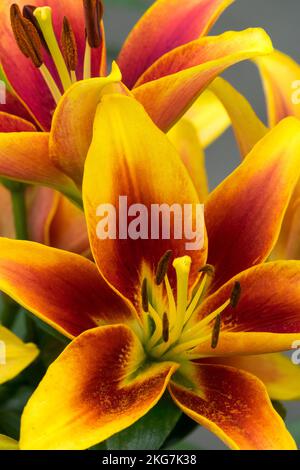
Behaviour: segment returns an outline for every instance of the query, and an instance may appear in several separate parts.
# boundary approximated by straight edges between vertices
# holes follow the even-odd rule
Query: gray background
[[[274,47],[290,55],[300,63],[300,0],[237,0],[234,4],[223,14],[210,34],[219,34],[227,30],[239,30],[251,27],[262,27],[268,32],[273,41]],[[103,0],[106,7],[105,20],[110,56],[112,58],[116,57],[121,44],[136,21],[149,5],[154,3],[150,0]],[[215,187],[239,162],[239,157],[231,129],[207,150],[207,166],[211,188]],[[255,66],[250,63],[242,63],[233,67],[223,75],[248,98],[258,114],[264,121],[266,120],[263,94],[259,77]],[[195,444],[200,444],[202,448],[211,449],[221,449],[225,448],[213,435],[200,428],[191,437],[189,441]],[[297,417],[300,421],[300,403],[288,404],[288,425],[292,426]]]

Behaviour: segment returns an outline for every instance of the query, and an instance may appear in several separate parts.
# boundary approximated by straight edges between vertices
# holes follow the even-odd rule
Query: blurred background
[[[223,14],[209,35],[217,35],[228,30],[240,30],[250,27],[263,27],[272,38],[274,47],[288,54],[300,63],[300,30],[299,26],[300,12],[300,0],[237,0],[234,4]],[[104,0],[105,7],[105,21],[110,59],[116,58],[121,44],[134,24],[144,11],[152,4],[152,0]],[[211,190],[226,176],[232,171],[239,162],[239,156],[231,130],[229,130],[215,143],[207,150],[207,166]],[[236,88],[246,96],[260,117],[266,122],[266,117],[263,93],[258,73],[253,63],[245,62],[233,67],[224,75]],[[226,449],[213,435],[200,428],[190,435],[188,442],[192,445],[199,446],[204,449]],[[285,404],[288,412],[287,417],[287,424],[289,428],[297,438],[300,446],[300,426],[295,423],[300,420],[300,402]]]

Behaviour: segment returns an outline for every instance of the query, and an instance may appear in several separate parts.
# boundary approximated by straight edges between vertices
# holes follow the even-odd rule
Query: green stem
[[[14,219],[16,235],[16,238],[20,240],[28,240],[27,219],[26,207],[25,196],[25,185],[19,185],[18,188],[16,185],[15,189],[10,189],[13,208]]]

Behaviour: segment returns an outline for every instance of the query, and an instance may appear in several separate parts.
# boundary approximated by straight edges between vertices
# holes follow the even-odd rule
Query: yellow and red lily
[[[121,50],[118,61],[121,72],[115,64],[111,75],[106,76],[105,55],[105,36],[102,21],[100,28],[94,28],[86,43],[84,34],[89,22],[84,22],[82,1],[43,2],[39,0],[32,2],[36,10],[25,8],[23,17],[19,8],[26,7],[26,2],[22,1],[11,7],[15,36],[12,31],[10,13],[11,0],[5,0],[1,6],[1,35],[0,58],[12,95],[5,109],[7,113],[20,114],[14,107],[16,102],[19,108],[21,102],[27,114],[43,132],[0,134],[0,174],[9,178],[52,186],[79,203],[84,161],[91,142],[95,112],[102,95],[114,92],[130,93],[141,102],[156,124],[164,131],[168,130],[215,77],[237,62],[272,52],[271,40],[263,30],[256,28],[238,32],[228,32],[216,37],[204,37],[222,12],[233,0],[166,0],[155,2],[130,33]],[[87,19],[101,20],[100,1],[85,1]],[[51,57],[44,50],[43,43],[34,26],[37,22],[47,39]],[[62,43],[70,46],[64,58],[56,42],[64,24]],[[17,39],[19,32],[27,48]],[[8,119],[7,115],[0,115],[0,119]],[[23,53],[32,58],[33,64]],[[34,43],[34,51],[29,48]]]
[[[149,208],[152,203],[198,204],[199,197],[191,179],[179,156],[165,135],[155,126],[139,103],[128,96],[112,95],[103,98],[97,109],[94,126],[95,130],[86,163],[83,185],[83,199],[91,246],[96,264],[78,255],[30,242],[0,239],[0,288],[22,305],[73,340],[53,364],[27,404],[22,420],[20,445],[22,449],[82,449],[90,447],[131,425],[148,412],[159,400],[167,387],[174,400],[185,413],[216,434],[233,449],[295,449],[295,443],[272,406],[263,381],[239,366],[243,356],[253,357],[290,349],[300,333],[300,262],[294,261],[264,263],[276,242],[284,214],[299,175],[300,151],[300,122],[294,118],[285,119],[258,143],[243,162],[207,199],[205,213],[207,234],[202,250],[186,252],[184,240],[99,239],[96,235],[97,208],[100,203],[118,204],[118,195],[127,195],[129,204],[140,203]],[[225,358],[237,359],[235,366],[224,364]],[[171,259],[174,269],[168,269]]]

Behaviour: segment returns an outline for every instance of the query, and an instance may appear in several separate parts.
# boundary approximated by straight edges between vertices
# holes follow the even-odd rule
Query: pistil
[[[72,85],[70,75],[63,56],[58,44],[54,31],[52,20],[52,9],[49,7],[40,7],[35,9],[34,15],[37,20],[51,55],[56,67],[58,73],[63,87],[65,91]]]

